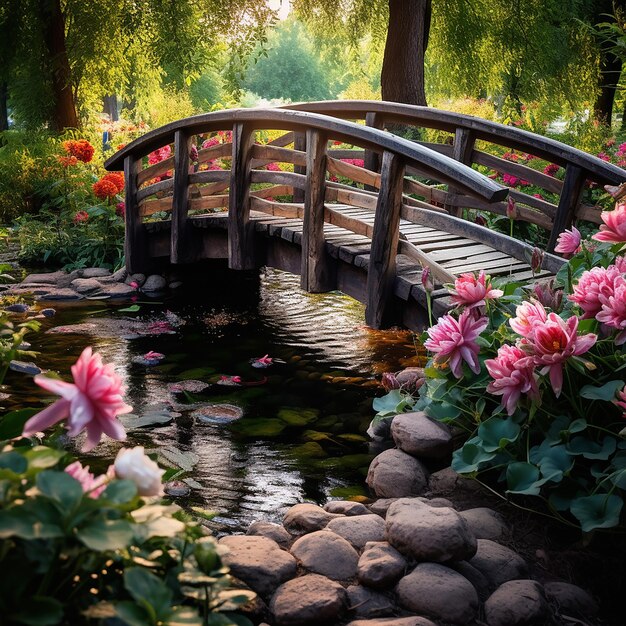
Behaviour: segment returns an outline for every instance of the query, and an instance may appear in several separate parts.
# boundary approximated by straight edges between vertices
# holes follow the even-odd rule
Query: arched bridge
[[[478,211],[504,215],[509,193],[515,200],[515,218],[546,230],[549,249],[553,249],[558,233],[577,219],[600,222],[600,209],[581,202],[585,183],[620,184],[626,177],[623,170],[559,142],[514,128],[464,115],[422,107],[370,101],[339,101],[312,103],[272,109],[243,109],[214,112],[180,120],[155,130],[130,143],[104,163],[108,170],[125,170],[126,260],[130,272],[146,271],[160,263],[187,264],[208,258],[227,258],[231,269],[251,269],[265,264],[300,274],[302,288],[313,293],[339,289],[366,303],[366,323],[375,328],[399,321],[416,329],[424,322],[425,293],[420,280],[422,267],[430,267],[437,285],[453,281],[460,273],[481,270],[517,283],[554,275],[564,260],[547,251],[540,271],[533,273],[529,265],[533,246],[465,219]],[[521,163],[494,156],[483,149],[488,142],[523,152],[566,168],[563,181]],[[544,188],[548,200],[497,183],[471,167],[482,166]],[[407,140],[383,129],[400,125],[439,133],[440,143]],[[435,315],[450,307],[446,291],[438,287],[433,294]],[[365,120],[364,125],[345,120]]]

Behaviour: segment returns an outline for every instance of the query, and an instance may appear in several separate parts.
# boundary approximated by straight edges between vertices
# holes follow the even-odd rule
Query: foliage
[[[11,361],[18,358],[31,357],[36,353],[26,350],[23,345],[26,335],[30,332],[39,330],[40,324],[35,320],[30,320],[18,323],[13,322],[10,316],[3,311],[0,311],[0,386],[3,382]]]

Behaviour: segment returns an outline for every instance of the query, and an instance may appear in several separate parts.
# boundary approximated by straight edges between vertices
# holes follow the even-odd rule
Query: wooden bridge
[[[243,270],[268,265],[300,274],[302,288],[314,293],[338,289],[366,303],[366,323],[375,328],[398,322],[415,329],[424,325],[425,293],[420,280],[422,267],[429,267],[437,284],[432,308],[438,316],[450,307],[446,289],[439,287],[461,273],[482,270],[495,277],[521,282],[552,276],[564,261],[547,251],[540,272],[532,273],[529,263],[534,247],[463,218],[477,211],[505,215],[508,194],[515,200],[515,218],[546,230],[549,250],[553,250],[558,234],[577,220],[600,223],[600,208],[582,203],[585,184],[619,184],[626,179],[625,171],[585,153],[545,137],[478,118],[429,108],[373,101],[340,101],[301,104],[283,108],[230,110],[194,116],[156,129],[127,145],[104,164],[108,170],[125,170],[126,262],[130,272],[147,271],[161,264],[189,264],[206,258],[228,258],[229,268]],[[491,155],[483,147],[490,143],[539,157],[566,169],[563,181],[518,162]],[[471,167],[476,165],[538,185],[553,202],[499,184]],[[434,130],[442,142],[409,141],[382,129],[399,127]],[[165,159],[150,165],[148,155],[157,149]],[[287,164],[284,170],[270,164]],[[346,120],[365,121],[365,125]]]

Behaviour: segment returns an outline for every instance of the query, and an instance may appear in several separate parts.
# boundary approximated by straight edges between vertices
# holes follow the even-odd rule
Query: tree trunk
[[[389,0],[389,22],[381,75],[382,100],[427,106],[424,83],[424,58],[428,42],[431,14],[431,0]]]
[[[53,96],[54,97],[52,126],[59,132],[67,128],[78,128],[79,124],[71,82],[71,70],[66,49],[65,34],[65,22],[61,7],[60,0],[49,0],[42,4],[42,14],[45,27],[44,34],[45,43],[48,51],[51,73]]]
[[[9,126],[8,119],[8,87],[6,82],[0,82],[0,132],[8,130]]]
[[[598,83],[599,93],[594,105],[594,117],[611,127],[613,107],[616,93],[622,70],[622,60],[601,47],[600,68],[600,74]]]
[[[107,95],[103,97],[103,112],[108,115],[111,122],[115,122],[119,119],[117,97],[114,93],[113,95]]]

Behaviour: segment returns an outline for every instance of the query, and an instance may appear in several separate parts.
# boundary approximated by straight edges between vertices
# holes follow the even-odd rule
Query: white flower
[[[115,473],[117,478],[130,480],[135,483],[139,496],[154,496],[163,495],[163,489],[161,479],[164,472],[160,467],[145,454],[143,446],[138,446],[131,449],[125,448],[120,450],[114,462]]]

